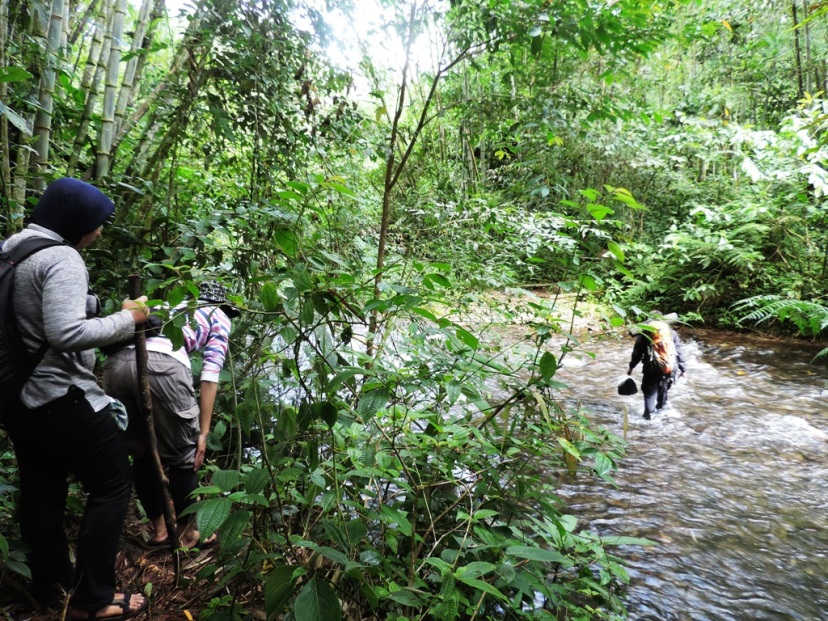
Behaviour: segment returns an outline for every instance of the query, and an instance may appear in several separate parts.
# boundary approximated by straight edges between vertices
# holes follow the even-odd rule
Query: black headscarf
[[[54,231],[74,246],[86,235],[94,231],[108,220],[114,212],[114,203],[97,188],[85,182],[71,178],[60,178],[49,185],[31,215],[30,222]]]

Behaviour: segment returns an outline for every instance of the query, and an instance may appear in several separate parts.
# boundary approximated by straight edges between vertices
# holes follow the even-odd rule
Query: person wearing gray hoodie
[[[122,437],[110,410],[111,400],[98,385],[94,374],[95,348],[122,340],[147,319],[146,297],[122,302],[122,310],[106,317],[99,316],[99,304],[89,288],[89,274],[80,252],[100,237],[102,226],[114,212],[114,203],[93,185],[74,179],[62,177],[48,186],[31,214],[27,228],[5,240],[2,250],[9,251],[30,237],[48,237],[65,243],[40,250],[15,267],[12,304],[24,342],[30,351],[49,348],[21,391],[18,405],[7,417],[8,430],[16,455],[20,480],[20,527],[23,541],[28,544],[33,596],[42,606],[56,606],[65,595],[71,593],[69,614],[74,619],[102,619],[134,614],[147,605],[142,595],[116,592],[115,557],[131,494],[130,465]],[[70,473],[76,477],[87,497],[72,567],[68,541],[63,525]]]

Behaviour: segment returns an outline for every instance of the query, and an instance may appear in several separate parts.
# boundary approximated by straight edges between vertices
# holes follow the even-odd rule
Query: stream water
[[[616,386],[625,376],[633,339],[601,341],[584,347],[597,357],[569,357],[556,378],[568,383],[565,400],[580,401],[593,421],[624,437],[624,409],[628,409],[628,451],[616,474],[617,490],[580,473],[575,480],[562,480],[560,494],[583,524],[603,535],[628,535],[648,538],[658,544],[652,547],[622,547],[615,550],[623,558],[631,578],[625,598],[632,621],[685,621],[828,620],[828,415],[828,374],[825,363],[809,365],[818,348],[734,335],[698,332],[683,335],[689,375],[672,388],[668,407],[644,421],[642,393],[627,397],[618,396]],[[640,387],[640,365],[633,375]]]

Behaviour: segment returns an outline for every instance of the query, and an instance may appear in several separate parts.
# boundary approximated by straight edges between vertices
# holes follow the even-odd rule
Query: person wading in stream
[[[666,321],[676,316],[672,314],[661,320],[656,319],[648,321],[637,335],[631,358],[627,375],[631,375],[635,367],[641,362],[643,363],[643,374],[641,388],[644,398],[644,409],[643,418],[650,420],[654,411],[662,409],[667,403],[669,389],[676,380],[686,374],[686,367],[679,335]],[[660,313],[655,313],[655,317],[661,317]]]
[[[89,273],[80,252],[100,238],[103,224],[113,215],[114,203],[94,186],[72,178],[60,178],[49,185],[32,212],[27,228],[4,241],[3,250],[10,253],[38,238],[55,240],[56,244],[39,251],[19,263],[14,272],[12,306],[25,346],[32,352],[45,350],[40,362],[22,388],[17,403],[3,413],[16,455],[20,481],[20,525],[22,538],[27,545],[34,600],[45,607],[60,607],[65,594],[70,593],[68,619],[100,619],[129,617],[146,608],[145,598],[138,594],[116,593],[115,559],[132,491],[127,452],[112,411],[112,399],[99,387],[94,372],[95,348],[122,340],[147,320],[146,297],[123,301],[122,310],[106,317],[99,316],[100,304],[89,288]],[[68,494],[68,478],[71,473],[80,483],[86,499],[73,564],[63,522]]]
[[[198,471],[204,460],[219,378],[227,353],[232,318],[240,312],[227,303],[225,286],[211,280],[201,285],[198,306],[190,315],[183,329],[184,347],[174,351],[171,341],[158,331],[148,333],[146,341],[153,419],[160,460],[167,472],[170,493],[177,517],[196,500],[191,495],[198,485]],[[150,545],[167,545],[169,537],[164,519],[164,491],[159,486],[158,475],[146,440],[146,422],[141,413],[135,353],[133,345],[127,345],[108,356],[104,364],[104,386],[108,393],[123,402],[129,415],[129,425],[126,431],[127,446],[133,458],[133,479],[137,495],[153,528]],[[195,527],[192,514],[177,519],[181,547],[189,549],[199,544],[200,534]],[[203,351],[203,363],[200,378],[200,399],[196,399],[189,355],[196,351]],[[187,312],[184,307],[173,312]]]

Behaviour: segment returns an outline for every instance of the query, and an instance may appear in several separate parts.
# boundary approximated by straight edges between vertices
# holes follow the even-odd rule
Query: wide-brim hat
[[[636,383],[631,377],[628,377],[618,385],[617,389],[619,395],[624,395],[624,396],[636,394],[638,390]]]

